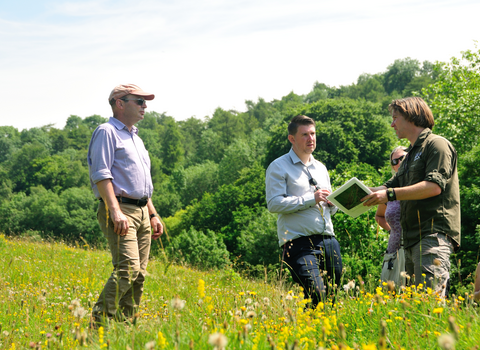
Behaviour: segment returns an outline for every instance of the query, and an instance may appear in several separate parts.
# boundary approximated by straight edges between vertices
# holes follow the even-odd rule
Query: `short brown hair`
[[[298,115],[294,117],[293,117],[288,126],[288,131],[289,135],[295,135],[297,132],[299,126],[302,125],[314,125],[315,127],[315,122],[312,118],[302,115]]]
[[[432,113],[429,107],[423,99],[418,97],[406,97],[408,98],[393,100],[388,107],[388,109],[392,115],[394,111],[401,114],[408,121],[414,124],[415,126],[433,129],[434,124],[434,118]]]

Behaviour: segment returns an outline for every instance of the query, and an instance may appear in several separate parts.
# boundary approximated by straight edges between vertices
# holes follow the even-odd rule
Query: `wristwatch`
[[[158,214],[154,213],[155,214],[150,214],[150,219],[152,219],[154,217],[159,217],[160,218]]]
[[[394,201],[396,200],[396,196],[395,192],[393,188],[388,188],[387,191],[387,195],[388,201]]]

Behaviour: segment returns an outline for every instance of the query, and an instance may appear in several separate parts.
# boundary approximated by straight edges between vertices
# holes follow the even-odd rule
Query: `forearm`
[[[155,214],[159,215],[158,214],[152,202],[151,198],[149,198],[147,203],[147,207],[149,214],[150,215]]]
[[[391,229],[385,218],[386,217],[381,217],[376,215],[375,218],[376,222],[384,229],[387,231],[390,231]]]
[[[128,232],[129,224],[127,217],[123,213],[114,192],[113,185],[110,179],[106,179],[98,182],[96,184],[100,194],[105,203],[107,204],[108,210],[111,214],[110,217],[114,225],[114,232],[121,236],[125,236]]]
[[[156,215],[150,218],[150,220],[151,226],[153,230],[152,238],[155,240],[156,239],[162,235],[164,230],[163,224],[152,202],[151,198],[148,199],[147,206],[147,207],[149,215],[150,216],[154,214]]]
[[[436,196],[441,194],[441,189],[437,183],[427,181],[423,181],[416,184],[410,186],[394,188],[395,194],[397,200],[420,200]]]
[[[404,187],[394,187],[395,194],[396,200],[420,200],[428,198],[439,195],[441,192],[441,188],[435,183],[427,181],[423,181],[416,184]],[[362,199],[365,206],[371,206],[380,204],[388,202],[387,192],[384,188],[379,190],[380,186],[372,189],[372,193]],[[373,191],[375,189],[377,191]]]
[[[277,213],[288,214],[296,212],[310,208],[315,206],[316,204],[314,195],[312,193],[311,198],[307,198],[295,196],[286,196],[288,197],[278,196],[273,198],[269,201],[267,203],[268,210],[273,213]]]
[[[376,222],[384,229],[388,231],[392,230],[386,220],[385,215],[386,210],[387,206],[383,204],[379,204],[377,208],[377,211],[375,217]]]
[[[385,190],[388,188],[386,187],[382,185],[383,186],[373,187],[369,187],[369,188],[372,192],[376,192],[381,190]]]
[[[106,179],[96,183],[99,192],[104,202],[107,203],[108,208],[113,211],[118,210],[120,209],[119,204],[114,192],[113,185],[111,179]]]

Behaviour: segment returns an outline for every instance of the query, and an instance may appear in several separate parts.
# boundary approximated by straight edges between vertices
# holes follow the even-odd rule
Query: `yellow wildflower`
[[[168,344],[167,340],[166,339],[161,331],[159,331],[157,336],[158,338],[158,344],[160,348],[165,348]]]
[[[371,344],[367,345],[363,344],[365,345],[362,345],[362,349],[365,350],[377,350],[377,348],[375,344]]]
[[[201,279],[199,279],[198,282],[198,291],[200,299],[205,297],[205,282]]]

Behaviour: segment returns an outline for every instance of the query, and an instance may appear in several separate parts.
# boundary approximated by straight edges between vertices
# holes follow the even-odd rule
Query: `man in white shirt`
[[[327,287],[339,285],[342,269],[342,263],[339,244],[335,237],[331,217],[338,210],[326,198],[331,192],[331,186],[329,177],[326,167],[321,163],[313,158],[312,154],[316,147],[316,133],[314,120],[306,116],[300,115],[293,118],[288,127],[289,134],[288,138],[292,145],[290,152],[272,162],[266,171],[266,195],[268,210],[273,213],[278,213],[277,230],[279,245],[283,250],[283,259],[292,274],[294,280],[304,288],[305,296],[312,298],[312,307],[316,307],[333,289]],[[326,286],[322,277],[324,270],[327,274],[328,282]]]

